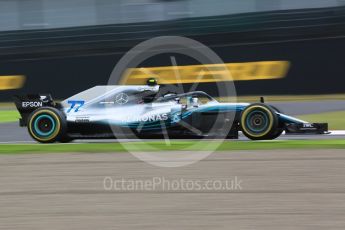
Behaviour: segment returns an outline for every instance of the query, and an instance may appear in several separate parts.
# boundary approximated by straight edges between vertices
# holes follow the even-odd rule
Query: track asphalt
[[[80,229],[84,230],[109,229],[184,229],[189,230],[212,229],[240,230],[244,229],[273,230],[311,229],[315,230],[334,229],[345,229],[345,159],[344,150],[281,150],[277,151],[254,151],[216,152],[203,160],[188,166],[176,168],[163,168],[150,165],[137,159],[129,153],[87,154],[70,153],[46,154],[0,155],[0,229],[51,229]],[[165,154],[175,154],[173,151]]]

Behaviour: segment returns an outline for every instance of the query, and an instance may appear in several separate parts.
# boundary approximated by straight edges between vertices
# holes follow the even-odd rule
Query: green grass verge
[[[15,110],[0,110],[0,123],[11,122],[19,121],[18,120],[20,116],[19,113]]]
[[[0,144],[0,154],[31,153],[76,152],[89,152],[93,153],[108,152],[146,151],[164,151],[177,150],[200,151],[214,150],[221,151],[244,150],[263,150],[286,149],[345,149],[345,140],[298,140],[276,141],[227,141],[223,142],[213,141],[205,141],[201,142],[191,141],[172,141],[170,145],[166,145],[163,141],[147,142],[113,143],[93,143],[59,144]]]
[[[0,105],[0,109],[15,110],[16,108],[14,103],[12,102],[1,102]]]
[[[329,123],[329,129],[332,130],[345,130],[345,111],[340,111],[336,112],[331,112],[316,114],[305,115],[299,116],[297,117],[303,120],[305,120],[309,122],[322,122]]]

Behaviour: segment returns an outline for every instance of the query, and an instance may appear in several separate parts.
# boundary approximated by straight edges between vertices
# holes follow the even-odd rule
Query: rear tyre
[[[241,123],[240,121],[242,131],[245,136],[252,140],[269,140],[277,138],[283,132],[279,127],[279,122],[278,117],[274,109],[267,105],[260,103],[250,105],[242,112],[241,117]]]
[[[66,133],[67,123],[65,117],[62,112],[54,108],[48,107],[43,107],[34,111],[30,116],[28,122],[28,131],[32,138],[39,142],[44,143],[52,143],[60,140],[65,137]]]

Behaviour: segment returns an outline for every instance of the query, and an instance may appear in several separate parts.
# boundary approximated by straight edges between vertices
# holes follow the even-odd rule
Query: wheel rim
[[[249,131],[255,134],[259,134],[265,132],[269,126],[269,119],[267,114],[263,111],[258,110],[254,110],[247,115],[246,120],[246,125]]]
[[[45,114],[44,115],[40,115],[35,119],[34,124],[34,132],[38,135],[42,137],[49,137],[55,131],[56,127],[56,123],[54,119],[50,116]]]

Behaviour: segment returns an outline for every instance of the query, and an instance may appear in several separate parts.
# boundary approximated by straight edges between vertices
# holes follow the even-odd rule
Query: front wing
[[[328,131],[328,124],[326,123],[290,123],[292,124],[287,124],[285,128],[286,134],[327,134],[331,133]]]

